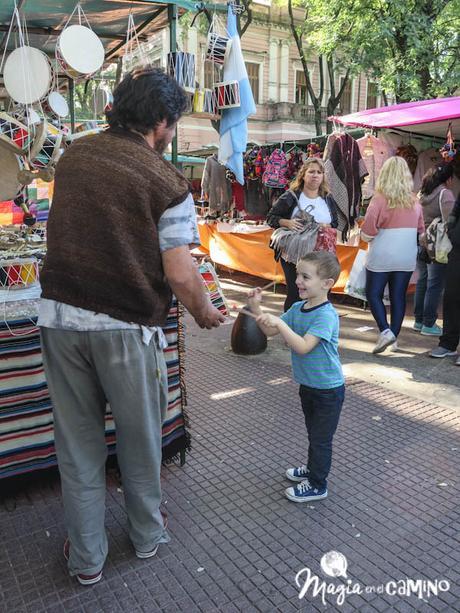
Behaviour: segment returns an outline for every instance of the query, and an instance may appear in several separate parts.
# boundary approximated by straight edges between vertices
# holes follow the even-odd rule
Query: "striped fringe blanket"
[[[0,323],[0,479],[26,473],[56,465],[52,411],[52,407],[43,367],[39,330],[30,321],[25,319]],[[163,427],[163,460],[169,460],[190,447],[190,436],[187,429],[188,423],[184,409],[186,404],[183,370],[184,338],[182,325],[183,309],[176,304],[171,308],[164,331],[169,345],[165,352],[168,371],[169,399],[167,418]],[[110,454],[115,452],[115,427],[109,407],[106,414],[106,440]],[[16,336],[12,335],[10,328]]]

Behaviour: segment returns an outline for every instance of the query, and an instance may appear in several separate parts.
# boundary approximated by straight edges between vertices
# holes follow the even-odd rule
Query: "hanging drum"
[[[74,79],[83,78],[88,78],[102,67],[104,60],[104,48],[99,38],[90,28],[80,25],[72,25],[64,29],[57,40],[56,49],[56,58],[63,71],[70,77]]]
[[[240,98],[239,85],[238,81],[229,81],[215,84],[214,90],[217,102],[218,109],[224,109],[240,107]]]
[[[0,147],[0,166],[1,170],[0,175],[0,201],[13,200],[21,189],[21,185],[18,178],[18,174],[22,168],[20,158],[12,151],[4,147]]]
[[[14,153],[20,155],[27,151],[32,139],[30,131],[28,127],[13,117],[3,112],[0,115],[0,142],[3,147],[6,147]]]
[[[216,64],[223,65],[227,59],[231,48],[231,39],[225,36],[220,35],[215,32],[209,32],[207,40],[207,49],[205,59],[210,61]]]
[[[69,107],[67,102],[65,98],[59,92],[53,91],[47,96],[46,100],[43,104],[43,108],[44,112],[50,115],[54,118],[59,119],[69,116]]]
[[[183,52],[168,53],[168,73],[175,78],[179,85],[189,93],[195,93],[195,56],[192,54]]]
[[[217,102],[216,95],[214,91],[210,89],[204,89],[204,99],[203,112],[209,114],[214,115],[218,114],[217,106]]]
[[[11,52],[6,61],[4,67],[4,85],[10,97],[15,101],[22,104],[32,104],[44,98],[49,91],[52,80],[52,69],[49,61],[46,55],[38,49],[26,46],[21,46]]]
[[[54,164],[58,159],[60,155],[60,150],[62,142],[62,134],[52,126],[51,127],[45,119],[37,128],[34,141],[30,151],[29,161],[34,168],[46,168]]]
[[[94,91],[93,96],[93,107],[94,113],[98,116],[104,114],[105,110],[110,102],[110,94],[107,90],[98,88]]]

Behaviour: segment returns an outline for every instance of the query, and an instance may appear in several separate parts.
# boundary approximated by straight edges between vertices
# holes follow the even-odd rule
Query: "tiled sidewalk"
[[[58,486],[37,483],[18,496],[15,510],[10,499],[0,507],[0,612],[5,613],[42,612],[182,612],[321,611],[460,611],[459,483],[458,478],[459,421],[454,410],[438,407],[356,380],[349,383],[343,415],[335,440],[335,454],[328,499],[307,505],[293,504],[284,498],[285,468],[303,461],[306,437],[296,389],[288,368],[228,354],[217,357],[193,348],[188,352],[187,373],[189,408],[193,431],[193,448],[184,467],[172,466],[164,468],[164,499],[170,522],[171,544],[161,547],[156,558],[143,561],[136,559],[127,536],[121,492],[113,478],[109,483],[107,521],[110,549],[102,583],[84,588],[68,577],[60,549],[65,535]],[[369,593],[347,596],[342,606],[337,605],[337,595],[326,594],[327,609],[310,591],[299,601],[295,574],[306,566],[325,582],[338,586],[347,580],[326,577],[318,564],[322,556],[333,549],[345,555],[348,562],[348,577],[353,584],[376,587],[402,578],[450,581],[450,590],[424,600],[411,596]]]

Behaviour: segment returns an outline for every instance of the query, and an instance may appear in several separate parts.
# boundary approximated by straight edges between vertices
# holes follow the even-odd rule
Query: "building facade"
[[[316,135],[314,120],[314,109],[308,94],[304,74],[296,45],[289,28],[289,16],[286,8],[270,6],[270,0],[261,0],[252,3],[253,21],[240,41],[257,109],[257,114],[249,119],[249,142],[263,144],[306,139]],[[213,84],[221,80],[218,69],[204,59],[206,51],[206,35],[188,24],[182,24],[178,22],[178,49],[194,54],[196,58],[196,82],[201,87],[211,88]],[[218,146],[219,138],[209,119],[192,115],[186,115],[180,120],[178,131],[178,148],[181,153],[197,151],[210,146]],[[380,106],[381,98],[376,84],[368,80],[364,74],[349,80],[336,113],[343,114]],[[156,66],[166,67],[169,33],[163,30],[148,42],[148,56]],[[319,88],[319,60],[313,57],[309,63],[313,87],[316,93]],[[329,95],[329,83],[326,77],[323,98],[322,120],[325,128],[327,100]],[[339,89],[344,75],[337,73],[335,87]],[[225,13],[219,13],[221,20],[225,24]]]

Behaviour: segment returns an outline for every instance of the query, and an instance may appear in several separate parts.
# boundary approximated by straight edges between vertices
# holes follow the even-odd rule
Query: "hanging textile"
[[[262,177],[262,181],[265,186],[273,188],[286,188],[288,184],[287,173],[288,168],[286,155],[282,149],[277,148],[273,151],[268,160]]]
[[[0,323],[0,479],[53,466],[57,464],[54,446],[54,436],[51,401],[44,372],[39,329],[35,326],[36,318],[26,320],[17,320]],[[168,406],[162,434],[162,460],[169,460],[190,446],[187,418],[184,411],[185,403],[185,392],[182,362],[183,346],[182,312],[175,303],[171,308],[163,330],[169,346],[164,350],[168,374]],[[105,436],[110,454],[115,452],[115,426],[108,406],[105,418]]]
[[[392,156],[391,148],[387,143],[371,134],[368,134],[356,141],[359,147],[360,152],[369,174],[365,179],[362,186],[362,192],[363,198],[370,199],[374,194],[377,178],[384,163],[388,158]]]
[[[325,151],[325,172],[333,197],[337,204],[339,212],[339,229],[346,231],[353,226],[358,215],[362,197],[361,186],[362,180],[367,176],[368,172],[360,153],[358,143],[347,133],[333,133],[328,138]]]
[[[203,191],[207,196],[211,213],[221,212],[225,212],[229,210],[232,202],[232,197],[231,184],[226,175],[227,170],[225,166],[219,163],[217,158],[217,154],[214,154],[206,159],[201,185]]]

